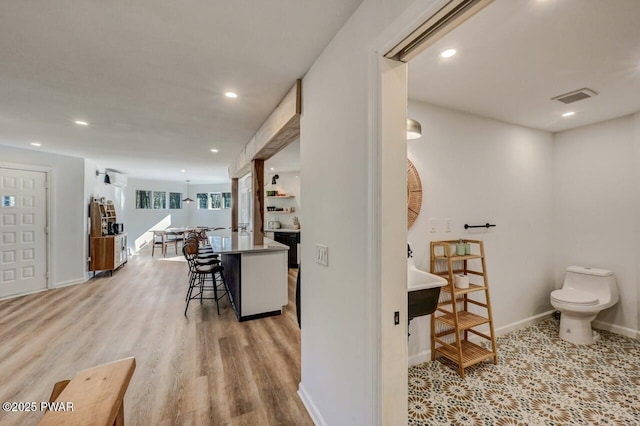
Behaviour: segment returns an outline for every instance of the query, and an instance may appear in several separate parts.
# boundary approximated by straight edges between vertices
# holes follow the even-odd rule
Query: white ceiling
[[[625,115],[640,111],[640,0],[497,0],[461,26],[452,31],[409,63],[409,98],[529,127],[555,132]],[[597,91],[599,96],[567,105],[549,99],[558,95],[585,87]],[[447,48],[457,48],[457,55],[444,60],[438,55]],[[562,118],[561,113],[575,111],[574,117]]]
[[[246,1],[194,0],[187,1],[159,0],[140,2],[120,0],[31,0],[3,2],[0,25],[0,144],[32,149],[31,142],[42,142],[41,150],[89,158],[102,167],[117,169],[132,177],[214,183],[228,181],[227,168],[297,79],[302,77],[322,50],[362,0],[301,1],[297,0]],[[240,97],[232,100],[223,96],[226,91],[236,91]],[[81,127],[72,123],[78,119],[88,121],[91,126]],[[211,148],[220,149],[218,154],[210,153]]]
[[[297,140],[286,147],[265,162],[265,171],[270,173],[285,172],[300,172],[300,141]]]

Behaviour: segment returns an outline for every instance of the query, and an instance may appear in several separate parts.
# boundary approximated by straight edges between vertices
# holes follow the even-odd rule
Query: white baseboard
[[[410,367],[426,362],[431,361],[431,351],[429,348],[429,350],[421,352],[418,354],[409,357],[408,362],[408,366]]]
[[[42,289],[20,294],[12,295],[7,296],[0,298],[0,301],[2,301],[20,297],[24,296],[38,293],[43,292],[50,290],[50,289],[46,288],[48,289]]]
[[[594,328],[600,329],[622,335],[632,338],[640,338],[640,330],[635,330],[630,328],[624,327],[617,325],[596,320],[592,322]]]
[[[316,426],[326,426],[327,424],[314,403],[306,391],[301,382],[298,388],[298,395],[303,403],[309,415]]]
[[[37,290],[30,292],[14,295],[7,296],[0,299],[0,301],[28,295],[53,290],[59,288],[78,284],[85,283],[88,279],[79,278],[79,279],[69,280],[55,284],[54,287]]]
[[[88,276],[84,278],[70,280],[57,283],[53,288],[58,288],[70,286],[84,283],[88,281]]]
[[[524,319],[495,329],[496,337],[501,336],[510,332],[517,329],[523,328],[530,325],[538,322],[544,319],[551,317],[555,311],[554,309]]]
[[[501,327],[495,328],[496,337],[499,337],[517,329],[523,328],[527,326],[535,323],[552,316],[555,310],[551,310],[524,319]],[[426,362],[431,360],[431,351],[430,349],[409,357],[408,362],[409,367],[411,367],[421,363]],[[473,341],[478,341],[483,340],[480,336],[474,336],[470,338]]]

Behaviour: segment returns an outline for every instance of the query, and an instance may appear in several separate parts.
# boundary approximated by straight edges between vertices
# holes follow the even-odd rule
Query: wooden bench
[[[73,379],[57,383],[54,387],[51,398],[51,402],[60,403],[73,403],[73,411],[47,411],[38,425],[67,425],[71,426],[88,425],[120,426],[124,425],[124,396],[135,368],[135,360],[132,356],[124,359],[79,371]]]

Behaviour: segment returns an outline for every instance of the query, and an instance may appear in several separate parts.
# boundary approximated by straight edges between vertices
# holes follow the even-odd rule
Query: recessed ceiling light
[[[185,169],[181,169],[180,172],[182,173],[186,173],[186,170]]]
[[[272,171],[275,169],[272,167],[269,169]]]
[[[37,147],[41,147],[42,144],[38,142],[31,142],[31,145]]]
[[[456,49],[454,49],[450,48],[443,51],[440,55],[443,58],[449,58],[453,56],[457,53]]]
[[[217,149],[211,149],[210,151],[214,153],[218,153],[220,151]]]
[[[226,92],[225,95],[226,97],[231,98],[236,98],[239,96],[236,93],[232,92]]]
[[[569,117],[575,115],[575,112],[571,111],[572,112],[567,112],[562,114],[562,117]]]
[[[78,120],[74,121],[75,124],[83,126],[88,126],[89,124],[88,122],[80,120]]]

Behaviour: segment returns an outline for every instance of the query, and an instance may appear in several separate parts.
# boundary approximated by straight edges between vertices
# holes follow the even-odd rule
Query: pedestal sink
[[[409,246],[408,269],[408,319],[409,321],[415,317],[428,315],[432,313],[436,310],[441,287],[447,284],[447,280],[439,276],[421,270],[416,267]]]

